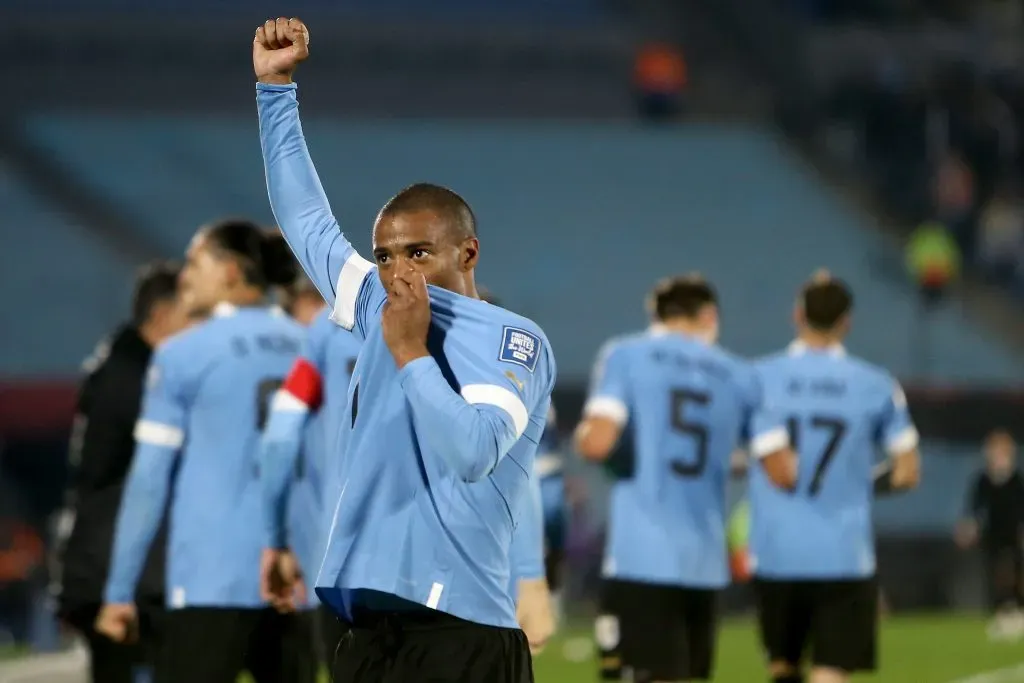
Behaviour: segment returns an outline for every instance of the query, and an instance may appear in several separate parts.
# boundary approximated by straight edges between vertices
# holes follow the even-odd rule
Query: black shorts
[[[311,614],[280,614],[271,609],[253,609],[196,607],[168,611],[162,654],[156,668],[155,683],[234,683],[242,671],[248,671],[256,683],[314,683],[318,668]]]
[[[317,629],[317,639],[320,650],[318,654],[325,668],[330,670],[333,666],[337,650],[342,639],[347,632],[348,627],[342,623],[330,608],[326,605],[321,604],[316,613]]]
[[[366,612],[356,615],[337,650],[333,671],[335,682],[352,683],[533,683],[531,654],[525,634],[521,630],[482,625],[462,620],[441,612],[421,610],[409,612]]]
[[[595,639],[600,652],[602,677],[607,680],[629,679],[639,683],[650,681],[707,680],[712,677],[717,630],[717,590],[605,579],[602,590],[601,614],[595,623]],[[632,678],[623,674],[623,670],[632,671]]]
[[[814,665],[839,669],[848,672],[873,671],[876,667],[879,591],[874,577],[866,579],[836,580],[802,580],[790,581],[755,578],[754,584],[757,600],[762,643],[772,661],[784,662],[798,668],[809,645],[811,652],[811,660]]]

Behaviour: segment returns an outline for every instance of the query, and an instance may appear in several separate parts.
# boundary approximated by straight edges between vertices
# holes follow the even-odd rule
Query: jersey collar
[[[787,351],[789,355],[794,356],[802,355],[811,351],[807,344],[799,340],[795,340],[788,346]],[[825,349],[825,353],[830,356],[840,358],[845,357],[847,353],[843,345],[837,343],[830,346]]]
[[[228,317],[234,315],[237,311],[237,307],[229,302],[220,302],[213,307],[212,315],[215,317]]]

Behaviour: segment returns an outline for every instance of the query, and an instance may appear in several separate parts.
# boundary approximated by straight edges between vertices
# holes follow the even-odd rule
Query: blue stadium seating
[[[913,291],[900,276],[878,272],[876,261],[893,258],[894,249],[866,226],[868,219],[842,203],[769,132],[752,128],[709,125],[659,131],[618,124],[528,124],[389,122],[359,124],[313,119],[306,126],[311,148],[336,211],[359,247],[366,248],[375,211],[398,187],[422,179],[448,184],[467,195],[478,212],[484,249],[480,278],[514,308],[542,323],[554,343],[563,380],[584,379],[598,345],[607,337],[644,325],[642,301],[654,280],[669,273],[699,269],[718,283],[723,301],[723,342],[745,354],[761,354],[786,345],[790,335],[790,314],[795,291],[813,270],[824,265],[850,281],[859,297],[851,348],[909,378],[927,370],[934,381],[1007,383],[1024,379],[1024,363],[950,307],[935,312],[927,353],[916,345],[917,306]],[[53,151],[88,184],[122,205],[154,234],[166,254],[180,254],[196,225],[213,217],[240,212],[269,222],[255,120],[37,116],[29,125],[31,139]]]
[[[0,201],[5,249],[3,271],[4,293],[0,302],[0,375],[5,377],[62,376],[74,373],[95,342],[118,320],[125,315],[130,297],[131,266],[121,261],[65,217],[57,214],[44,202],[34,197],[9,168],[0,163]]]

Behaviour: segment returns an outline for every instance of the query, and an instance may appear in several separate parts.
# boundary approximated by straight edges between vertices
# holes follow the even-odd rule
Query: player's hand
[[[540,654],[555,631],[555,621],[551,595],[546,579],[540,579],[521,579],[518,583],[517,620],[521,628],[527,637],[532,654]]]
[[[304,23],[298,19],[277,18],[269,20],[256,30],[253,46],[253,64],[255,73],[259,82],[274,84],[287,84],[292,82],[292,77],[297,66],[308,57],[309,32]]]
[[[131,603],[121,604],[104,604],[100,610],[94,624],[95,631],[118,643],[127,643],[134,642],[137,638],[137,613],[135,605]]]
[[[306,602],[307,592],[301,568],[294,554],[288,550],[272,549],[268,548],[263,551],[261,559],[260,578],[261,598],[269,603],[280,612],[294,611],[297,606]]]
[[[387,284],[388,300],[384,307],[382,315],[382,330],[384,339],[399,368],[415,359],[428,355],[426,343],[431,317],[429,296],[424,276],[409,267],[403,271],[395,273]]]
[[[957,525],[954,537],[957,544],[961,549],[968,549],[976,543],[978,536],[978,524],[973,520],[964,520]]]

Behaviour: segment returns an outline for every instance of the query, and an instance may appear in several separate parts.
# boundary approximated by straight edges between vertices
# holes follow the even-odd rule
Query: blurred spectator
[[[634,85],[641,114],[646,119],[660,121],[676,118],[683,110],[685,90],[688,82],[687,66],[682,52],[677,48],[664,44],[650,44],[641,49],[636,58],[634,69]]]
[[[977,249],[979,264],[991,275],[999,281],[1007,282],[1019,272],[1019,266],[1024,260],[1024,204],[1014,184],[1004,183],[982,212],[978,226]]]
[[[984,446],[985,467],[970,487],[963,520],[956,529],[956,541],[964,549],[979,543],[984,556],[991,604],[994,614],[989,634],[996,637],[1017,637],[1024,633],[1024,621],[1019,610],[1022,604],[1021,581],[1024,576],[1024,560],[1021,549],[1024,538],[1024,481],[1016,464],[1016,444],[1012,436],[1004,430],[996,430],[989,435]]]
[[[963,158],[955,154],[949,154],[939,164],[935,172],[934,185],[933,189],[934,193],[935,211],[937,218],[952,231],[962,252],[966,254],[973,254],[973,241],[971,233],[971,222],[975,196],[974,176],[970,167]]]

